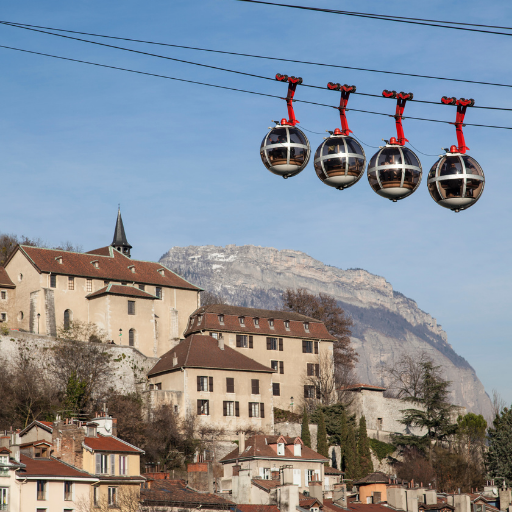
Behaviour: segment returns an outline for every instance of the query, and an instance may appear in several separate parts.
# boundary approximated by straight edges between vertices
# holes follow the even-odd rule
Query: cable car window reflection
[[[402,169],[398,168],[386,170],[382,169],[379,172],[379,177],[383,188],[400,187],[401,185]]]
[[[433,197],[435,201],[439,202],[442,198],[437,189],[437,186],[435,182],[428,184],[428,188],[431,195]]]
[[[289,131],[290,141],[292,143],[302,144],[306,145],[306,140],[303,138],[301,133],[291,128]]]
[[[280,143],[286,143],[288,142],[287,137],[287,133],[286,129],[282,128],[284,129],[273,129],[269,136],[267,140],[267,145],[275,144]]]
[[[407,148],[403,148],[404,159],[406,164],[418,167],[420,166],[419,162],[417,158],[411,151],[407,150]]]
[[[365,160],[354,157],[349,157],[349,159],[348,174],[354,176],[358,176],[361,171],[363,164],[364,166],[364,161]]]
[[[305,159],[306,155],[306,150],[303,148],[291,147],[290,150],[290,161],[289,163],[293,165],[302,165]]]
[[[349,152],[362,155],[362,150],[358,143],[355,140],[347,138],[346,141],[348,148],[348,152]]]
[[[434,163],[434,164],[429,172],[428,177],[428,179],[434,178],[436,173],[437,167],[438,162]]]
[[[323,162],[324,168],[326,173],[330,176],[334,175],[335,173],[339,174],[340,172],[345,173],[345,162],[346,162],[345,158],[331,158],[333,159],[324,160]]]
[[[461,162],[458,157],[447,157],[441,168],[440,176],[450,175],[457,174],[462,174],[463,172],[462,166]]]
[[[462,193],[464,181],[463,179],[454,179],[448,180],[440,181],[441,193],[445,199],[453,198],[457,198],[462,197]]]
[[[269,149],[267,152],[268,157],[272,165],[282,165],[287,163],[287,147],[277,148]]]
[[[402,164],[402,160],[400,152],[397,148],[387,148],[382,151],[379,157],[379,166],[384,165],[389,165]]]
[[[419,172],[415,170],[409,169],[405,169],[404,180],[403,187],[410,189],[414,189],[420,178]]]
[[[376,166],[377,158],[379,154],[380,153],[376,153],[372,158],[368,166],[370,168],[374,168]]]
[[[478,198],[478,197],[481,192],[482,187],[483,189],[483,181],[479,180],[467,179],[466,188],[466,192],[465,197],[470,198]]]
[[[380,190],[380,188],[376,175],[376,171],[373,171],[368,174],[368,177],[370,185],[374,191],[376,191]]]
[[[466,156],[462,156],[466,169],[466,173],[469,174],[473,174],[483,176],[483,172],[476,161],[470,157]]]
[[[340,153],[344,154],[345,153],[345,149],[344,144],[342,139],[341,138],[338,140],[333,140],[326,143],[324,147],[323,154],[324,156],[337,154]]]

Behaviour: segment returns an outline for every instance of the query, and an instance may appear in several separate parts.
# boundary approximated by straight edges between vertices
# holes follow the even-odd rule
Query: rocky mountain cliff
[[[416,302],[393,290],[392,285],[382,277],[373,275],[362,269],[342,269],[324,264],[299,251],[247,246],[229,245],[225,247],[205,246],[174,247],[161,257],[160,262],[195,284],[209,291],[220,294],[231,304],[271,309],[281,309],[281,292],[288,288],[304,288],[313,293],[323,292],[334,296],[354,321],[352,341],[359,355],[357,370],[360,381],[376,385],[386,385],[385,376],[381,370],[384,365],[391,364],[405,352],[412,353],[427,352],[444,371],[445,377],[452,382],[453,403],[464,406],[470,411],[481,413],[488,419],[491,415],[491,402],[474,370],[464,358],[458,355],[447,341],[447,335],[433,317],[419,308]]]

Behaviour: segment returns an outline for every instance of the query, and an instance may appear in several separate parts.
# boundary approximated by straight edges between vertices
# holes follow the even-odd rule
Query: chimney
[[[296,512],[297,508],[299,505],[299,486],[291,484],[293,485],[284,485],[277,488],[277,504],[280,512]],[[293,469],[290,470],[293,472]]]
[[[239,454],[242,454],[245,450],[245,434],[242,430],[240,433],[239,431],[238,438],[239,443],[238,446],[239,450]]]
[[[403,511],[407,510],[406,501],[406,489],[399,487],[393,487],[387,489],[387,500],[388,506],[397,510],[401,510]]]
[[[511,503],[511,490],[509,489],[499,489],[499,507],[501,511],[509,510],[508,509],[508,508]]]
[[[238,475],[232,478],[232,498],[235,503],[246,504],[251,504],[251,491],[252,485],[250,469],[240,469]]]
[[[323,506],[323,497],[322,482],[318,481],[319,480],[309,481],[309,489],[310,497],[317,499]]]
[[[224,350],[224,340],[222,336],[219,336],[218,341],[218,346],[220,350]]]
[[[333,495],[333,499],[332,497],[333,502],[345,509],[347,509],[348,505],[346,484],[334,484]]]
[[[178,363],[178,359],[175,353],[173,355],[173,368],[175,365],[176,367]]]
[[[471,512],[471,506],[470,497],[465,494],[457,494],[453,495],[447,495],[447,503],[455,507],[455,512]]]
[[[285,486],[289,485],[293,485],[293,466],[289,465],[285,465],[282,469],[282,485]]]

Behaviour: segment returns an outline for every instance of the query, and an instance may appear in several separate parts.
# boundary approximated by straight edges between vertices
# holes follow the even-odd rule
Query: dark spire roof
[[[131,249],[132,247],[128,242],[126,236],[121,215],[120,209],[119,207],[115,230],[112,244],[111,245],[116,248],[120,247],[125,248]]]

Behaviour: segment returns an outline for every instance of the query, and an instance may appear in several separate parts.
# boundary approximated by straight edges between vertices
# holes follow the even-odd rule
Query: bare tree
[[[492,406],[493,418],[491,418],[491,423],[494,418],[498,416],[502,413],[506,406],[506,404],[504,400],[500,394],[496,389],[492,389]]]
[[[122,512],[140,512],[140,488],[137,486],[125,486],[117,486],[114,498],[114,503],[110,504],[108,500],[108,496],[104,494],[94,503],[90,496],[84,497],[76,501],[77,507],[76,505],[77,512],[110,512],[113,508],[117,511]]]
[[[63,324],[58,330],[57,334],[60,339],[72,342],[107,342],[107,332],[101,329],[94,323],[77,320],[69,321],[69,327]]]
[[[201,302],[201,306],[208,306],[216,304],[226,304],[226,300],[221,294],[217,294],[213,292],[207,291],[203,291],[200,296]]]
[[[332,354],[328,353],[324,353],[319,355],[316,363],[309,363],[303,373],[303,381],[305,388],[304,399],[304,403],[311,412],[318,405],[328,406],[338,402],[337,381],[334,370],[334,359]]]

